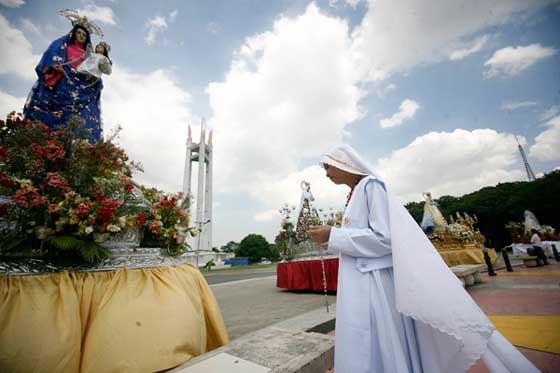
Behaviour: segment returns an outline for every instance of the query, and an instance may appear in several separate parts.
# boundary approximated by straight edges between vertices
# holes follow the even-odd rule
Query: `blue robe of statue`
[[[100,96],[103,86],[101,80],[91,80],[87,76],[79,74],[67,62],[66,51],[72,33],[68,34],[54,41],[45,52],[35,70],[38,78],[31,91],[24,108],[24,115],[26,119],[37,120],[55,129],[66,125],[71,115],[77,115],[85,121],[86,128],[90,130],[88,140],[92,142],[100,140],[102,132],[100,114]],[[45,69],[61,64],[63,64],[65,75],[52,86],[45,85]],[[89,35],[85,45],[90,43]]]

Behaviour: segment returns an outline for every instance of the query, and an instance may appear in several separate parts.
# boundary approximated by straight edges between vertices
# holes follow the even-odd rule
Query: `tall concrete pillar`
[[[186,198],[191,198],[191,188],[192,166],[192,146],[193,148],[192,139],[191,128],[189,124],[188,129],[188,136],[186,146],[186,151],[184,169],[183,187],[182,190]]]
[[[205,190],[204,213],[204,220],[205,224],[203,228],[205,243],[205,247],[210,251],[212,247],[212,202],[213,194],[212,196],[213,186],[212,181],[213,179],[212,174],[213,170],[212,135],[212,130],[210,130],[209,135],[208,141],[208,145],[206,149],[206,158],[205,165],[206,169],[205,174]]]
[[[212,180],[213,176],[212,172],[213,164],[212,157],[213,159],[212,131],[209,132],[208,144],[206,141],[206,129],[203,121],[201,131],[199,143],[193,143],[191,130],[189,125],[183,184],[183,192],[191,197],[191,213],[195,206],[191,189],[192,175],[192,166],[193,162],[198,162],[198,173],[196,203],[196,213],[191,225],[193,225],[201,230],[201,234],[195,239],[194,250],[211,250],[212,246],[212,203],[213,195],[212,191],[213,187]]]

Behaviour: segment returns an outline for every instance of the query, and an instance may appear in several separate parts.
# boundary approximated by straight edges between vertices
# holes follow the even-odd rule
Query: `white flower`
[[[124,226],[126,225],[126,218],[128,217],[124,216],[120,216],[118,220],[119,220],[119,225]]]
[[[186,236],[181,234],[178,234],[175,239],[177,244],[181,245],[185,243],[186,239]]]
[[[106,229],[107,229],[107,231],[115,233],[121,231],[121,228],[116,225],[112,224],[108,225]]]
[[[91,234],[94,230],[95,229],[91,226],[87,226],[84,231],[86,235],[87,235]]]

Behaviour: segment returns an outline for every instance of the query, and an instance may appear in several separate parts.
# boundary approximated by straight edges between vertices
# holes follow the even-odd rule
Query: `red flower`
[[[54,139],[48,139],[43,147],[35,143],[31,144],[32,151],[36,157],[41,158],[45,158],[51,161],[54,161],[58,159],[63,159],[65,155],[64,150],[61,143]]]
[[[51,214],[56,212],[61,208],[56,204],[49,204],[47,209],[49,214]]]
[[[8,177],[5,173],[1,172],[0,173],[0,185],[1,185],[5,187],[10,187],[14,186],[14,182],[9,178]]]
[[[143,226],[147,218],[147,215],[144,213],[139,213],[137,216],[137,225],[139,226]]]
[[[126,192],[130,192],[134,189],[134,185],[131,183],[129,183],[125,185],[125,190]]]
[[[98,202],[101,202],[101,207],[97,210],[97,214],[101,219],[104,223],[108,223],[113,217],[115,210],[120,206],[120,202],[111,200],[104,197],[98,196]]]
[[[80,217],[84,217],[88,215],[90,210],[92,206],[92,203],[88,202],[84,202],[86,203],[80,203],[77,207],[77,212]]]
[[[0,207],[0,217],[5,217],[7,215],[8,211],[9,204],[1,204]]]
[[[18,206],[23,207],[30,207],[37,206],[43,204],[48,204],[48,199],[40,195],[37,192],[36,188],[30,186],[26,186],[20,189],[19,189],[12,195],[12,199]]]
[[[66,191],[70,190],[70,188],[68,182],[59,174],[55,172],[49,172],[46,177],[46,181],[48,185],[54,187],[54,188],[58,188],[64,191]]]
[[[4,146],[0,145],[0,161],[6,162],[5,161],[8,159],[6,149]]]
[[[65,155],[64,150],[61,143],[56,140],[52,139],[48,139],[50,140],[47,140],[44,148],[45,156],[48,160],[55,161],[53,160],[64,158]]]
[[[35,143],[31,144],[32,151],[36,157],[41,158],[43,158],[44,154],[43,148],[39,145]]]
[[[52,131],[52,129],[48,126],[43,123],[38,124],[43,131],[44,132],[48,134],[50,134]]]

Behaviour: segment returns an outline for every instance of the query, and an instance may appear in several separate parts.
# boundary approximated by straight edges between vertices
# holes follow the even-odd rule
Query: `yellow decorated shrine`
[[[476,216],[470,216],[466,213],[462,215],[457,212],[456,217],[450,216],[450,223],[444,218],[438,207],[436,202],[432,200],[431,195],[428,191],[424,196],[425,200],[424,213],[421,226],[434,246],[438,251],[448,266],[454,266],[464,264],[485,264],[484,255],[484,251],[487,251],[492,262],[495,263],[498,258],[494,251],[484,246],[485,238],[475,226],[478,221]]]

